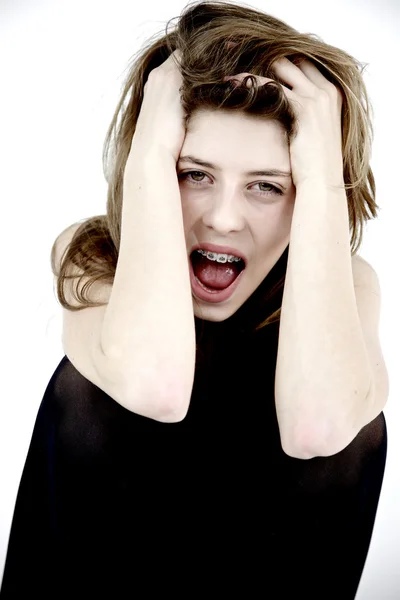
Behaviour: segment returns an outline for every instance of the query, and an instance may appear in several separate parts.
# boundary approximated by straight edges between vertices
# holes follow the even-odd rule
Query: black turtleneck
[[[386,425],[383,413],[361,431],[349,446],[336,455],[303,460],[288,457],[281,448],[274,398],[274,385],[279,323],[274,323],[254,333],[254,326],[281,304],[283,289],[271,301],[267,293],[286,273],[287,249],[257,290],[233,316],[220,324],[195,319],[198,347],[196,371],[189,410],[184,420],[178,423],[160,423],[128,411],[79,373],[65,355],[50,379],[39,408],[18,491],[0,596],[0,600],[35,598],[45,599],[150,598],[169,596],[177,598],[214,597],[269,598],[277,600],[304,596],[308,600],[354,600],[368,551],[385,468],[387,440]]]

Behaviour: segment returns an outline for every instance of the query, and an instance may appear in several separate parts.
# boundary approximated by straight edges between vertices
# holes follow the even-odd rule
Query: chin
[[[193,304],[194,314],[196,318],[207,321],[214,322],[220,322],[224,321],[228,319],[239,310],[240,306],[230,307],[228,305],[224,306],[216,304],[217,305],[206,305],[206,303],[200,307],[198,299],[193,299]]]

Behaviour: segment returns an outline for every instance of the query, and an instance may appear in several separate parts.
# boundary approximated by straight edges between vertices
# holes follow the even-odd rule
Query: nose
[[[230,194],[229,196],[221,198],[221,196],[218,201],[213,201],[209,208],[205,210],[203,217],[204,224],[219,233],[221,237],[225,236],[231,232],[237,232],[242,230],[245,225],[245,219],[239,203]]]

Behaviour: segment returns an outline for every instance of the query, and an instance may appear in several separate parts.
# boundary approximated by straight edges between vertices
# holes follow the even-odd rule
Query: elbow
[[[183,420],[186,416],[189,408],[190,400],[187,393],[183,393],[181,389],[176,390],[171,385],[168,390],[164,389],[151,394],[142,392],[140,393],[130,393],[125,395],[125,401],[120,403],[129,410],[141,416],[164,423],[177,423]]]
[[[333,427],[325,426],[323,433],[317,433],[316,428],[308,427],[298,428],[296,434],[289,436],[281,436],[281,443],[284,453],[293,458],[304,460],[320,457],[328,457],[339,453],[345,449],[352,441],[356,437],[358,430],[351,430],[341,431],[340,435],[334,432]]]
[[[289,428],[287,423],[282,422],[282,416],[278,414],[278,421],[281,445],[283,451],[288,457],[304,460],[310,459],[321,455],[320,453],[315,451],[316,447],[316,441],[315,429],[308,426],[301,425],[298,423],[291,423]]]
[[[190,402],[190,396],[180,388],[178,389],[172,389],[167,393],[162,393],[158,395],[158,399],[154,404],[154,414],[153,418],[158,421],[165,423],[177,423],[183,421],[187,414]]]
[[[301,460],[308,460],[316,457],[325,456],[329,456],[335,453],[333,452],[320,451],[310,450],[307,446],[303,446],[292,444],[286,442],[285,444],[281,443],[282,449],[287,456]]]
[[[154,418],[159,421],[165,423],[177,423],[183,421],[188,413],[192,391],[193,383],[192,379],[189,392],[182,384],[171,384],[168,388],[164,388],[158,396],[158,401],[156,401],[156,415]],[[182,381],[181,377],[178,381]]]
[[[320,455],[312,451],[306,450],[304,446],[299,445],[287,440],[284,443],[281,438],[281,443],[282,449],[285,454],[291,458],[294,458],[302,460],[307,460]]]
[[[316,457],[323,456],[330,456],[336,452],[327,452],[326,450],[322,451],[323,450],[316,451],[311,443],[308,444],[304,443],[303,444],[295,443],[286,439],[284,443],[281,439],[281,444],[283,452],[289,457],[298,459],[303,460],[308,460]]]
[[[185,405],[177,404],[173,401],[171,402],[163,403],[163,405],[159,407],[155,420],[165,423],[177,423],[183,421],[187,414],[189,406],[188,404]]]

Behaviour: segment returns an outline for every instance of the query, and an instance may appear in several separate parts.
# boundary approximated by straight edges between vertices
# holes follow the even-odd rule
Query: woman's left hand
[[[342,145],[341,116],[343,100],[342,92],[332,83],[328,81],[312,62],[304,58],[298,67],[286,58],[275,60],[271,67],[280,79],[293,88],[291,90],[282,85],[282,89],[290,101],[298,121],[297,135],[293,138],[289,145],[292,179],[296,188],[304,182],[309,180],[320,181],[327,185],[344,188]],[[253,75],[261,85],[274,80],[249,73],[241,73],[237,75],[224,77],[224,80],[233,79],[239,82],[248,75]],[[252,84],[249,79],[246,85]]]

